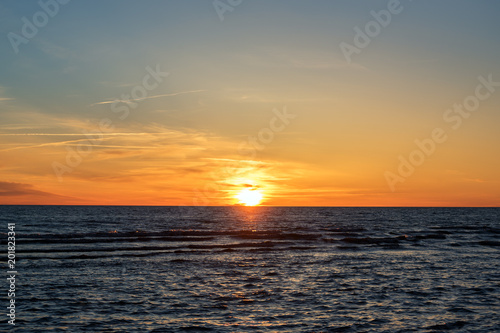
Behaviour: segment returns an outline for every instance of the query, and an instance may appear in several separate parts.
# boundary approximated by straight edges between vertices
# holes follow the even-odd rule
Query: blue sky
[[[27,98],[38,105],[54,98],[78,92],[90,101],[107,93],[101,89],[96,89],[96,85],[104,81],[132,82],[147,65],[159,63],[176,77],[174,89],[199,89],[208,84],[218,87],[230,85],[260,85],[261,72],[254,75],[243,66],[253,61],[260,65],[284,61],[279,57],[301,58],[305,61],[342,62],[343,58],[338,45],[341,41],[352,41],[354,26],[362,26],[371,19],[369,11],[386,8],[388,1],[244,1],[231,12],[226,12],[224,22],[220,22],[211,1],[73,1],[61,6],[59,11],[28,45],[21,45],[19,54],[14,54],[7,38],[2,38],[1,56],[4,64],[1,69],[1,85],[9,87],[12,95]],[[445,80],[465,78],[469,75],[498,66],[497,56],[500,48],[498,16],[500,5],[495,1],[400,1],[404,9],[362,54],[354,57],[356,62],[366,67],[388,72],[397,72],[416,62],[436,62],[436,66],[429,65],[425,68],[433,70]],[[30,17],[41,9],[36,1],[3,1],[1,5],[3,14],[2,33],[20,32],[22,16]],[[279,84],[288,79],[277,77],[284,74],[277,67],[266,82]],[[398,71],[388,71],[396,66]],[[468,66],[456,66],[462,62]]]

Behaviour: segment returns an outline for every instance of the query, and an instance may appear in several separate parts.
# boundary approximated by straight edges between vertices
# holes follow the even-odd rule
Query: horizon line
[[[204,207],[202,208],[213,207],[237,207],[254,208],[258,207],[273,208],[500,208],[500,206],[284,206],[262,205],[251,206],[239,205],[210,205],[206,206],[198,205],[140,205],[114,204],[107,205],[105,204],[1,204],[0,202],[0,206],[56,206],[91,207],[188,207],[197,208]]]

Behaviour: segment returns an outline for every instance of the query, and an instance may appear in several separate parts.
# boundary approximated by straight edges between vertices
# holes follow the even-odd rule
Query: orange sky
[[[168,2],[152,9],[135,5],[119,10],[111,1],[99,9],[104,13],[91,22],[83,19],[95,10],[84,4],[69,4],[16,53],[6,37],[2,42],[0,78],[0,204],[165,205],[238,205],[237,195],[246,188],[263,194],[262,205],[287,206],[500,206],[500,157],[498,153],[500,113],[500,77],[498,31],[497,4],[463,8],[419,3],[406,4],[397,18],[348,60],[339,45],[343,42],[355,45],[355,29],[371,21],[370,10],[384,10],[386,2],[367,2],[357,7],[318,1],[317,7],[306,7],[299,3],[238,6],[223,22],[212,9]],[[2,32],[21,31],[21,16],[38,8],[35,2],[33,8],[10,5]],[[464,28],[462,19],[467,19],[470,25]],[[125,25],[127,16],[135,23]]]

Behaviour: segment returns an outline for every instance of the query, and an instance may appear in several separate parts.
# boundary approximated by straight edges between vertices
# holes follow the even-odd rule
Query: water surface
[[[383,332],[487,332],[500,331],[500,208],[379,208],[177,207],[0,206],[3,229],[1,242],[5,250],[7,222],[16,222],[17,268],[18,273],[16,298],[17,310],[15,331],[26,332]]]

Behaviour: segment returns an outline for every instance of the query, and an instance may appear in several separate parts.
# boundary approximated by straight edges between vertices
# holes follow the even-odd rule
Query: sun
[[[239,201],[239,203],[244,205],[247,206],[254,206],[259,205],[263,198],[263,194],[259,190],[246,188],[242,190],[236,195],[236,197]]]

